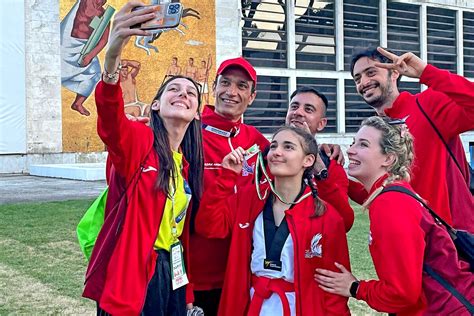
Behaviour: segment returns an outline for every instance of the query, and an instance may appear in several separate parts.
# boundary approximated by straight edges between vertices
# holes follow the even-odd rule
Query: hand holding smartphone
[[[182,15],[182,5],[179,3],[165,3],[167,4],[150,5],[155,8],[156,18],[149,21],[131,26],[131,28],[139,28],[148,31],[168,29],[174,28],[178,26],[180,22]],[[140,6],[132,9],[132,13],[134,11],[141,10],[151,6]]]

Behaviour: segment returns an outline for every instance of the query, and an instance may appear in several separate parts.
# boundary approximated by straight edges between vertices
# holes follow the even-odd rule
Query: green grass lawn
[[[95,315],[95,304],[81,297],[86,261],[78,246],[75,229],[79,220],[92,201],[88,200],[75,201],[0,205],[0,315],[15,314],[33,315],[31,314]],[[368,222],[367,214],[363,213],[357,207],[355,224],[348,236],[353,272],[359,278],[374,277],[374,272],[367,246]],[[350,299],[350,307],[353,315],[377,315],[365,303]]]

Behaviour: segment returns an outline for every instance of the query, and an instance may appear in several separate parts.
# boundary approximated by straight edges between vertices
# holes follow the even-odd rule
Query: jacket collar
[[[202,114],[202,121],[203,125],[207,125],[222,130],[226,132],[235,132],[239,130],[242,123],[242,118],[237,122],[233,122],[215,113],[215,109],[214,106],[206,105]]]
[[[308,196],[308,197],[304,199],[297,204],[295,204],[292,208],[290,204],[289,206],[288,204],[288,209],[286,211],[287,214],[292,215],[296,213],[301,215],[305,213],[304,212],[308,210],[307,204],[306,204],[308,200],[312,200],[312,196]],[[273,198],[274,193],[272,192],[268,182],[263,182],[265,183],[260,184],[260,191],[262,192],[262,196],[263,195],[265,191],[267,195],[266,198],[262,201],[262,208],[268,198]],[[301,196],[311,192],[310,186],[306,185]],[[308,215],[311,215],[315,212],[312,208],[310,212]],[[313,205],[313,203],[310,204]],[[302,208],[302,210],[299,209]]]
[[[383,175],[378,179],[377,179],[371,188],[369,192],[369,196],[376,190],[383,185],[384,181],[388,178],[389,175],[387,173]]]
[[[393,118],[400,116],[403,111],[404,111],[405,107],[409,104],[409,100],[413,95],[406,91],[402,91],[392,105],[393,106],[384,110],[385,114],[390,117],[395,117]]]

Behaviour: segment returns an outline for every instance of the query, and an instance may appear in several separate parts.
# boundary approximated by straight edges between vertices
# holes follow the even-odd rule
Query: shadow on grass
[[[88,200],[75,200],[73,201],[49,202],[0,205],[0,288],[0,301],[5,302],[0,308],[0,314],[20,313],[33,314],[41,314],[45,313],[62,314],[70,313],[81,314],[95,311],[94,303],[81,297],[86,266],[86,261],[78,246],[75,229],[78,222],[92,201]],[[368,249],[367,240],[369,227],[367,214],[361,212],[360,207],[353,205],[356,215],[355,223],[348,235],[348,239],[351,258],[352,270],[357,277],[365,279],[376,277]],[[372,310],[363,302],[350,299],[350,307],[353,315],[379,315]],[[35,290],[22,291],[18,284],[10,284],[13,291],[9,294],[8,287],[9,282],[37,284]],[[44,295],[34,295],[42,291]]]

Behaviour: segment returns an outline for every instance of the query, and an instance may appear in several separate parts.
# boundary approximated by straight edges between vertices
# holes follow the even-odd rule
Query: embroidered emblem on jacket
[[[305,250],[305,258],[322,257],[322,246],[320,243],[322,238],[322,234],[321,233],[317,233],[319,234],[314,235],[311,241],[310,249],[309,250]]]
[[[372,245],[373,240],[372,236],[371,231],[369,231],[368,238],[368,244],[369,246]]]

